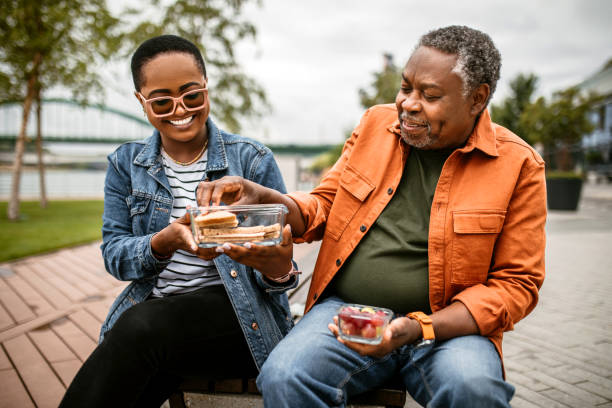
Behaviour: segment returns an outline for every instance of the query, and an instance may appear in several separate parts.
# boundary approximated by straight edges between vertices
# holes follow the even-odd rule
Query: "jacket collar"
[[[208,145],[208,156],[207,171],[216,170],[222,170],[228,168],[228,162],[224,142],[220,131],[209,116],[206,122],[209,140]],[[145,139],[145,144],[143,148],[134,160],[134,164],[146,167],[150,167],[156,164],[160,156],[161,144],[160,132],[156,129],[151,136]]]
[[[460,149],[462,152],[466,153],[476,149],[480,150],[489,156],[496,157],[499,155],[497,151],[495,135],[488,109],[485,109],[477,120],[476,126],[469,137],[464,147]],[[399,120],[397,118],[394,123],[388,128],[388,131],[397,135],[401,136]]]

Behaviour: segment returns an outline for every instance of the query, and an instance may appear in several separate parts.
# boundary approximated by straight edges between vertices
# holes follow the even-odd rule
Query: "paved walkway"
[[[538,305],[534,312],[516,326],[514,331],[506,335],[504,345],[508,378],[518,388],[512,403],[513,408],[550,407],[612,407],[612,263],[612,185],[586,185],[580,210],[576,212],[550,212],[548,221],[547,276]],[[98,243],[0,264],[0,407],[56,407],[65,389],[84,360],[95,347],[100,326],[113,299],[126,283],[117,281],[104,271]],[[312,270],[318,249],[318,245],[297,245],[294,254],[306,275]],[[298,312],[309,283],[305,281],[292,295],[294,309]],[[417,407],[411,400],[405,407]]]

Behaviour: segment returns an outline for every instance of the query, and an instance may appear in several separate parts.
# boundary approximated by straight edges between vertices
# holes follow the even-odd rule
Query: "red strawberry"
[[[376,327],[369,323],[365,325],[361,331],[361,336],[365,338],[373,338],[377,337],[377,332]]]

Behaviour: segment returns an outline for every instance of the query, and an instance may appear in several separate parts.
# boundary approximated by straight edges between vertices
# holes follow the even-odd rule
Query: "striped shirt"
[[[199,258],[192,254],[182,250],[176,250],[168,265],[159,275],[155,286],[152,295],[157,297],[190,292],[205,286],[223,284],[213,261],[207,261]],[[164,170],[170,185],[174,200],[170,219],[171,223],[185,214],[187,205],[193,208],[197,206],[195,198],[195,190],[202,178],[206,168],[207,158],[207,150],[203,153],[201,158],[194,163],[186,166],[175,163],[162,148],[162,158]]]

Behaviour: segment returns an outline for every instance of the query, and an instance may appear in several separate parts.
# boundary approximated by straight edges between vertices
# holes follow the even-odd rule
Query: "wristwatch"
[[[415,348],[418,348],[429,345],[434,343],[435,339],[435,334],[432,319],[427,315],[420,311],[407,314],[407,317],[417,321],[420,325],[422,330],[423,337],[420,342],[416,343]]]

